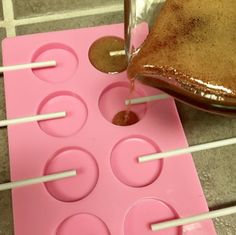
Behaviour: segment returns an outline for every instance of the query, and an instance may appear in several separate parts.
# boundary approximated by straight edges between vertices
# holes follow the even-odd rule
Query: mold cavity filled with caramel
[[[125,111],[121,111],[117,113],[114,117],[112,121],[113,124],[119,126],[129,126],[134,124],[138,122],[139,120],[139,116],[138,118],[137,114],[132,111],[128,110],[123,110]]]
[[[138,122],[139,122],[139,118],[135,112],[131,111],[131,105],[130,102],[127,106],[126,110],[121,111],[116,114],[113,119],[112,122],[114,125],[123,126],[129,126],[134,124]],[[134,79],[130,79],[129,98],[131,98],[135,90],[135,81]]]
[[[89,57],[90,61],[95,68],[102,72],[107,73],[118,73],[123,71],[126,70],[128,64],[126,55],[118,53],[114,55],[110,55],[110,52],[119,52],[124,50],[124,40],[118,37],[112,36],[106,36],[108,37],[103,37],[95,41],[91,46],[89,50]]]

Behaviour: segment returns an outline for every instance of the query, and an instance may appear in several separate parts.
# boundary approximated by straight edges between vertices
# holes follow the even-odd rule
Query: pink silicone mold
[[[66,118],[54,120],[48,120],[39,122],[40,128],[46,133],[53,136],[62,137],[68,136],[72,135],[76,133],[82,128],[86,121],[87,117],[87,108],[85,102],[76,94],[69,92],[62,91],[51,95],[44,99],[44,100],[41,104],[38,112],[39,114],[48,113],[58,112],[62,110],[66,111]]]
[[[77,148],[66,148],[68,149],[61,150],[49,161],[46,167],[45,172],[46,175],[51,174],[55,172],[63,172],[61,171],[76,169],[78,175],[69,179],[56,181],[52,182],[46,183],[46,187],[50,194],[57,199],[62,201],[69,202],[78,200],[82,199],[88,195],[94,188],[97,182],[98,178],[98,168],[93,156],[85,150]]]
[[[162,160],[148,163],[144,164],[138,164],[138,156],[145,155],[155,153],[160,151],[155,144],[151,141],[145,138],[138,136],[133,136],[122,140],[116,144],[112,151],[111,158],[111,163],[114,173],[120,181],[130,186],[137,187],[142,187],[152,183],[156,180],[160,173],[162,168]]]
[[[102,93],[99,100],[99,107],[102,114],[107,121],[111,122],[114,116],[120,111],[126,110],[127,108],[125,104],[125,100],[129,98],[134,98],[142,96],[144,96],[144,91],[143,93],[140,89],[136,89],[132,94],[132,97],[130,97],[130,89],[128,81],[126,82],[122,82],[114,83],[106,88]],[[143,118],[146,112],[146,104],[139,104],[141,105],[136,105],[132,107],[132,111],[134,111],[138,116],[140,120]]]
[[[37,50],[33,56],[32,61],[32,62],[36,62],[54,60],[57,62],[57,67],[53,68],[54,69],[50,68],[34,70],[33,72],[38,78],[47,82],[54,83],[58,83],[63,82],[72,77],[72,76],[75,72],[78,66],[78,59],[75,52],[69,47],[63,44],[57,43],[52,43],[44,46],[43,46]]]
[[[177,214],[174,209],[170,207],[170,206],[163,202],[155,199],[146,199],[136,203],[129,211],[126,217],[124,225],[124,234],[126,235],[133,234],[152,235],[154,232],[150,230],[150,227],[152,223],[164,222],[165,221],[176,219],[178,218]],[[158,235],[180,235],[182,234],[181,229],[177,228],[172,228],[161,231],[158,232]]]
[[[84,234],[89,234],[110,235],[109,231],[104,222],[95,216],[90,214],[77,214],[65,220],[59,227],[56,234],[59,235],[77,235],[81,233],[82,230]]]
[[[99,38],[112,35],[123,38],[123,24],[22,36],[3,40],[3,55],[4,65],[28,63],[32,61],[57,60],[57,67],[44,69],[12,71],[4,74],[7,117],[11,118],[46,113],[66,111],[68,116],[60,119],[10,126],[8,130],[11,180],[15,181],[68,170],[77,170],[77,176],[44,184],[39,184],[12,190],[14,221],[14,230],[16,235],[71,235],[75,234],[88,235],[151,235],[150,224],[179,217],[181,218],[208,211],[207,204],[190,154],[169,159],[140,164],[136,161],[138,156],[188,146],[173,98],[132,106],[131,110],[139,116],[140,121],[131,126],[121,127],[110,123],[116,113],[125,109],[124,101],[129,97],[129,82],[125,72],[114,74],[106,74],[99,71],[90,63],[88,56],[90,45]],[[216,235],[213,224],[210,220],[164,231],[157,234],[170,235]],[[159,91],[137,83],[134,96],[156,95]]]

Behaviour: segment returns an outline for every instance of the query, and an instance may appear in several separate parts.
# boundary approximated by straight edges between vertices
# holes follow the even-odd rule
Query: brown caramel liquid
[[[109,37],[104,37],[97,40],[91,45],[89,52],[89,57],[90,61],[95,68],[102,72],[112,74],[121,72],[126,70],[128,65],[127,59],[126,55],[110,55],[110,52],[120,51],[124,50],[124,40],[120,38],[113,36],[107,36]],[[131,111],[131,104],[127,104],[127,110],[121,111],[116,114],[113,119],[112,123],[119,126],[127,126],[132,125],[139,121],[138,117],[135,113]],[[134,81],[132,78],[130,81],[130,86],[129,99],[131,99],[135,88]]]
[[[108,36],[99,39],[94,42],[91,46],[89,50],[89,57],[90,61],[95,68],[102,72],[106,73],[110,73],[112,74],[121,72],[126,70],[128,64],[126,55],[110,55],[110,51],[111,52],[121,51],[124,50],[124,40],[118,37],[112,36]]]
[[[130,86],[129,95],[128,99],[131,99],[133,95],[135,88],[135,79],[130,79]],[[130,101],[127,106],[126,114],[125,119],[128,120],[131,110],[131,106]]]
[[[139,116],[138,118],[137,114],[132,111],[131,110],[131,104],[128,104],[126,110],[118,112],[114,117],[112,121],[113,124],[120,126],[127,126],[132,125],[138,122],[139,120]],[[134,79],[133,79],[131,80],[130,81],[130,86],[129,97],[127,98],[131,99],[134,91],[135,87]]]
[[[114,125],[123,126],[129,126],[134,124],[138,122],[139,120],[138,116],[133,112],[129,110],[127,113],[127,110],[123,110],[125,111],[121,111],[116,114],[113,119],[112,122]]]

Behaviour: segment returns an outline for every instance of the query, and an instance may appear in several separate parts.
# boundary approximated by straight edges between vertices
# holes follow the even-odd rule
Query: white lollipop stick
[[[118,51],[112,51],[109,53],[111,57],[112,56],[117,56],[126,55],[126,54],[125,50],[120,50]]]
[[[24,123],[38,121],[53,119],[65,117],[66,116],[66,112],[58,112],[54,113],[42,114],[33,116],[18,118],[14,119],[2,120],[0,122],[0,127],[2,127],[6,126],[19,124]]]
[[[170,96],[166,94],[158,94],[160,95],[149,96],[136,98],[132,99],[128,99],[125,101],[125,105],[129,105],[140,104],[153,101],[157,100],[161,100],[165,99],[170,98]]]
[[[205,213],[190,217],[186,218],[177,219],[165,222],[155,224],[151,224],[151,229],[153,232],[169,228],[190,224],[198,222],[205,220],[229,215],[234,214],[236,213],[236,206],[235,206],[223,209],[221,209]]]
[[[56,66],[56,61],[52,60],[51,61],[39,62],[30,63],[26,64],[21,64],[9,66],[6,66],[0,67],[0,73],[8,71],[11,71],[18,70],[31,68],[32,69],[39,68],[52,67]]]
[[[27,186],[31,185],[36,184],[53,181],[70,177],[74,176],[78,175],[77,174],[76,170],[69,170],[71,171],[67,171],[54,174],[47,175],[40,177],[35,178],[31,178],[19,181],[12,182],[1,184],[0,185],[0,191],[11,189],[19,187]]]
[[[153,154],[149,155],[142,156],[138,158],[139,163],[155,160],[172,157],[179,155],[196,152],[209,149],[217,148],[229,145],[236,144],[236,137],[228,139],[213,142],[207,143],[189,147],[188,148],[178,149],[166,152]]]

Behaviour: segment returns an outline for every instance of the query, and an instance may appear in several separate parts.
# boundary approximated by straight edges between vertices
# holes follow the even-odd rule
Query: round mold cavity
[[[91,46],[89,50],[89,59],[92,65],[97,69],[102,72],[112,74],[118,73],[123,71],[126,70],[128,63],[126,55],[110,55],[110,52],[114,52],[124,50],[124,39],[114,36],[106,36],[108,37],[104,37],[100,38],[94,42]]]
[[[77,174],[76,176],[56,181],[45,183],[46,188],[51,195],[58,200],[66,202],[72,202],[80,200],[89,195],[97,184],[99,172],[97,164],[94,157],[88,152],[80,148],[72,147],[71,148],[63,149],[56,153],[54,157],[49,161],[45,168],[45,173],[46,175],[69,170],[76,170]]]
[[[165,203],[161,201],[154,199],[145,199],[140,201],[133,206],[129,211],[126,216],[124,224],[124,235],[129,235],[133,234],[138,235],[152,235],[156,233],[151,230],[151,224],[156,223],[162,222],[178,218],[177,214],[174,209]],[[176,228],[172,228],[155,232],[159,235],[182,235],[181,228],[174,227]]]
[[[106,225],[101,219],[96,216],[91,214],[87,214],[83,213],[84,214],[77,214],[70,217],[63,221],[57,230],[56,235],[110,235],[110,233]]]
[[[155,143],[148,139],[140,136],[133,136],[122,140],[116,144],[112,151],[111,156],[111,166],[114,173],[119,180],[123,183],[129,186],[134,187],[143,187],[148,185],[152,183],[157,179],[161,172],[163,163],[163,160],[153,161],[145,163],[138,163],[138,157],[142,155],[155,153],[160,152],[159,148],[155,144]]]
[[[78,95],[67,91],[58,92],[50,95],[40,104],[38,113],[43,114],[66,111],[66,117],[62,118],[54,119],[49,120],[39,121],[39,125],[42,130],[49,135],[57,137],[64,137],[71,136],[77,133],[84,125],[87,119],[87,115],[88,111],[85,103]]]
[[[127,106],[125,104],[125,100],[129,98],[130,98],[131,94],[130,93],[130,83],[125,83],[119,82],[108,86],[102,93],[99,99],[99,108],[101,113],[106,120],[112,123],[113,118],[121,111],[127,110]],[[130,106],[130,111],[134,112],[138,117],[139,121],[143,118],[145,114],[147,109],[147,105],[145,104],[141,104],[137,105],[134,105]],[[134,91],[132,93],[132,98],[141,97],[139,96],[144,96],[144,92],[143,92],[139,89],[136,87]]]
[[[78,59],[75,52],[69,47],[65,45],[57,43],[51,43],[53,44],[48,44],[38,49],[35,53],[32,59],[33,62],[40,62],[52,60],[55,60],[57,64],[56,65],[55,67],[44,68],[38,69],[34,69],[32,70],[35,75],[35,76],[44,81],[51,83],[60,83],[65,81],[71,77],[72,77],[76,70],[77,70],[78,64]]]

